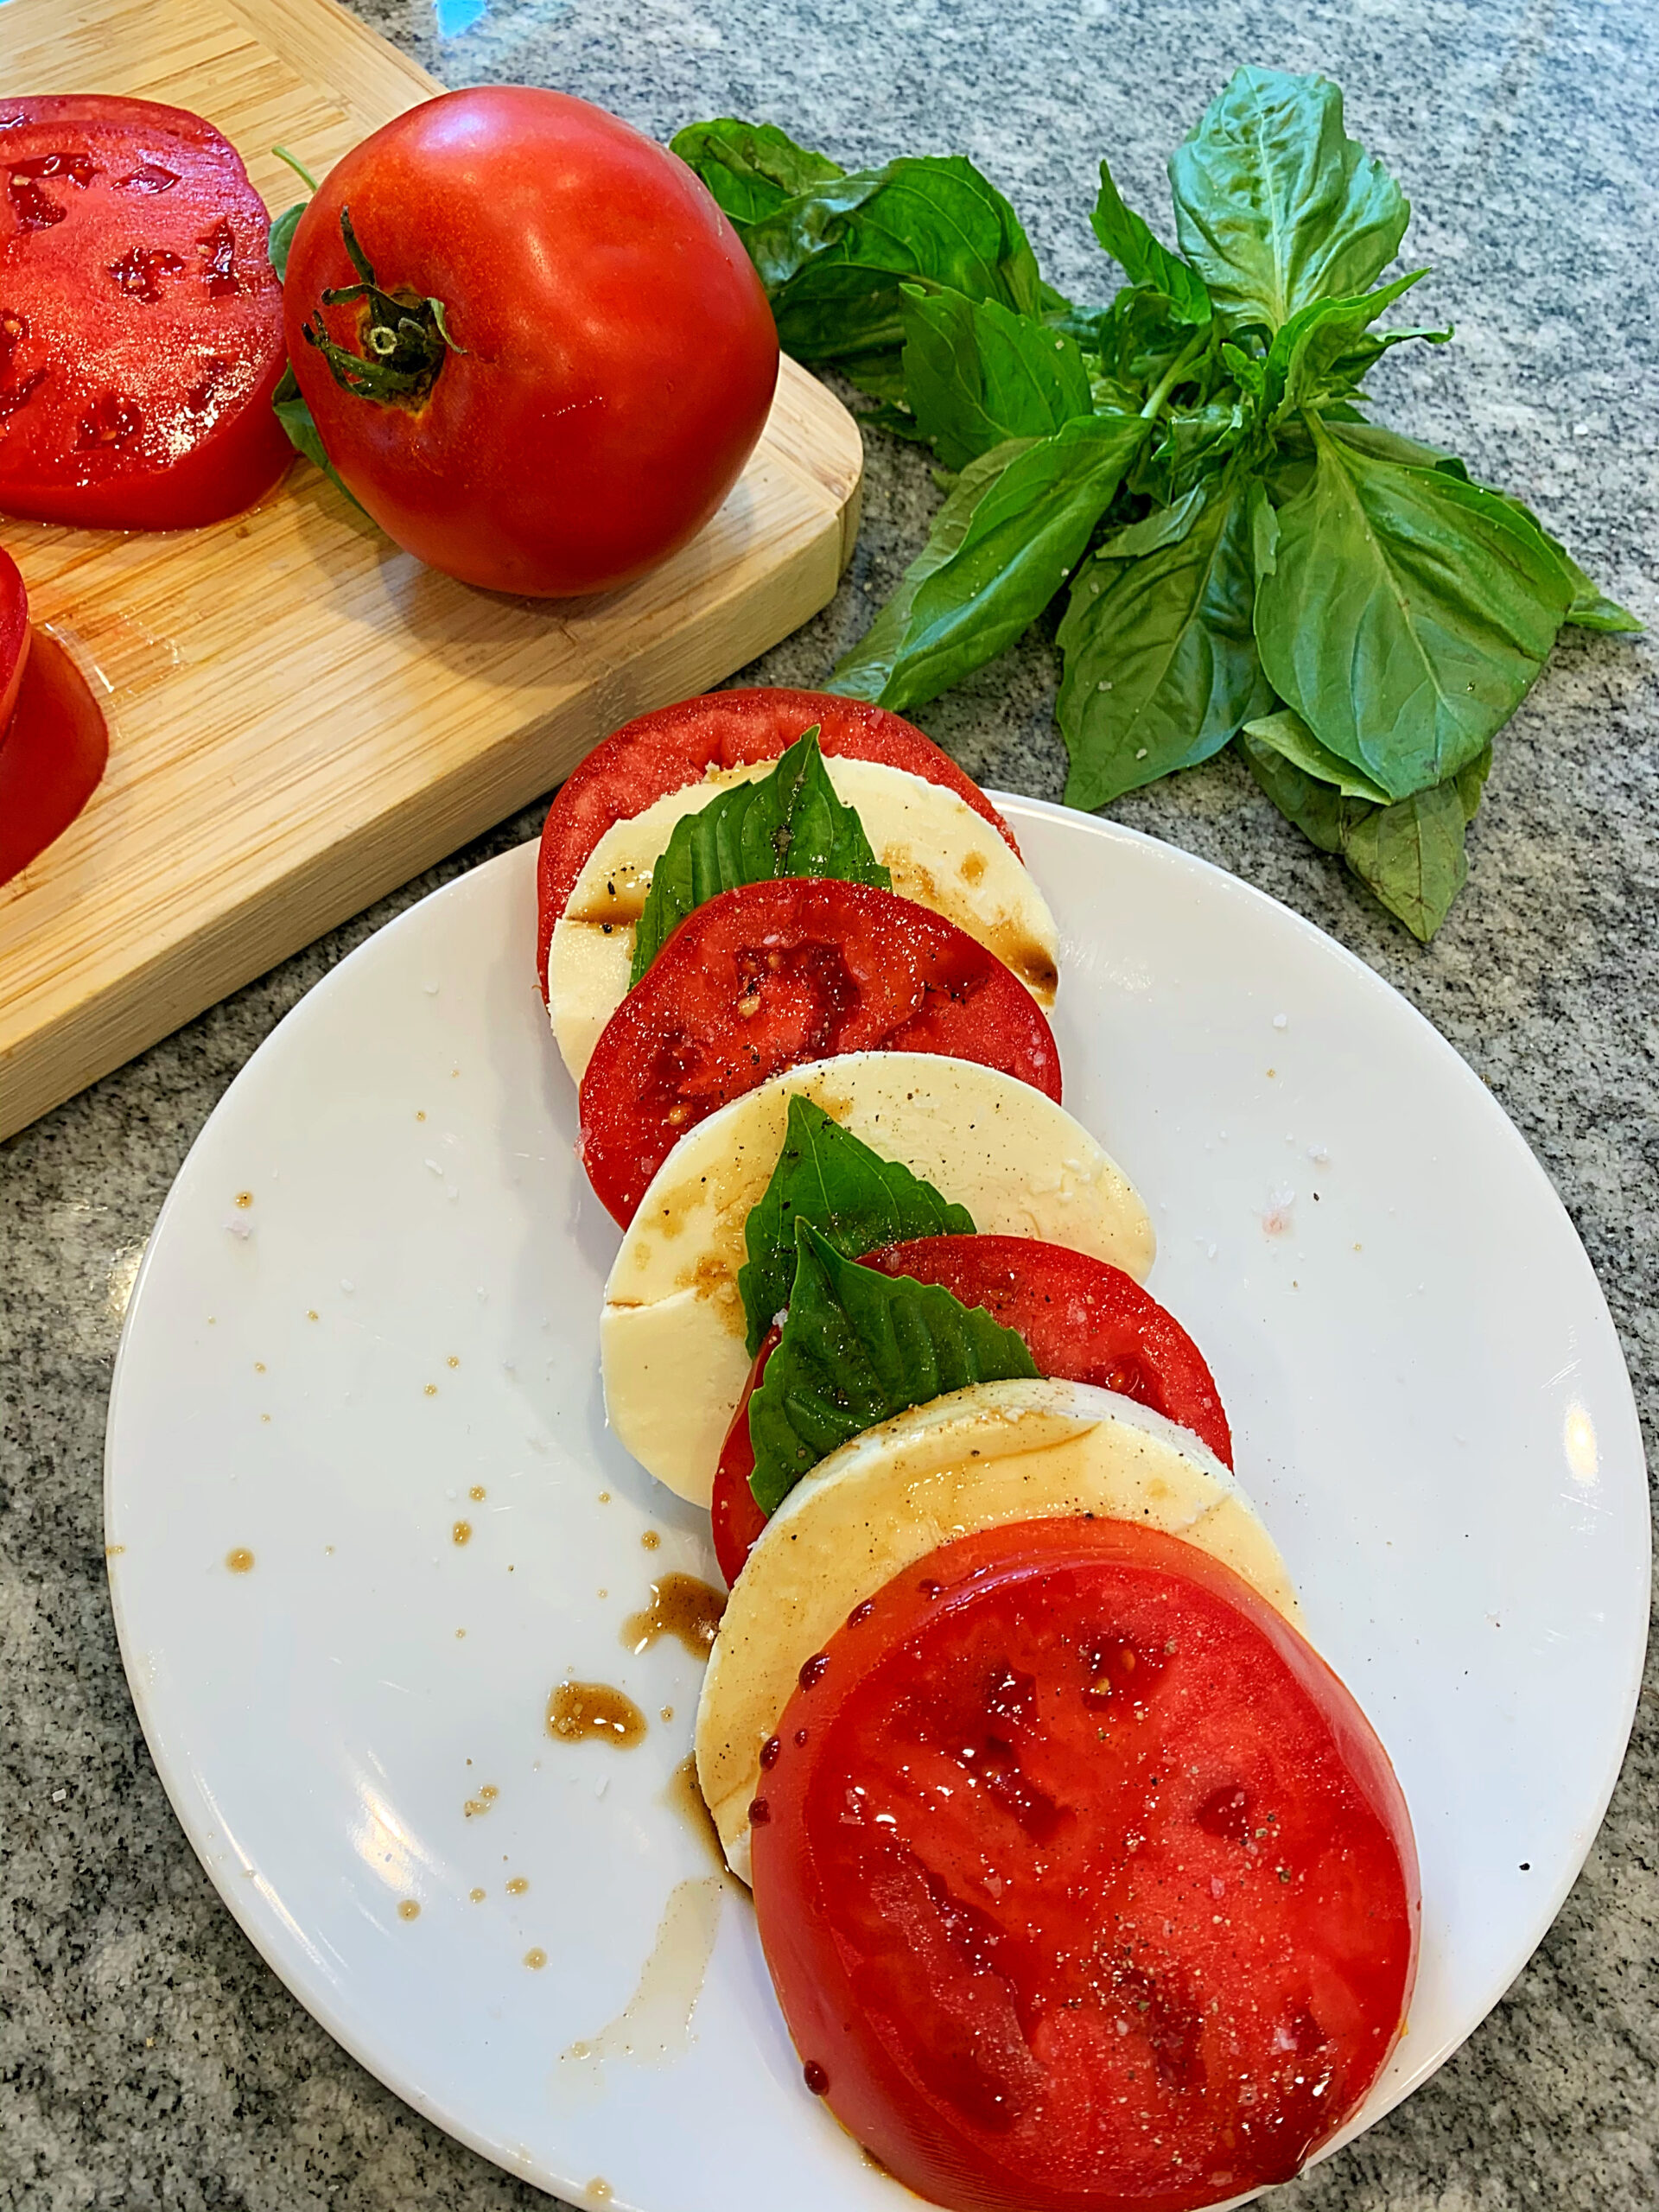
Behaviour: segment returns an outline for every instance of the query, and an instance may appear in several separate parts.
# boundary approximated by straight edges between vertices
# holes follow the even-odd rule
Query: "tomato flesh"
[[[0,885],[16,876],[65,830],[79,813],[103,776],[108,756],[108,730],[101,708],[65,648],[49,634],[39,632],[22,665],[14,711],[0,735]]]
[[[742,886],[705,902],[677,926],[600,1036],[580,1086],[581,1155],[599,1198],[625,1226],[675,1141],[711,1112],[791,1067],[836,1054],[875,1049],[936,1053],[998,1067],[1059,1100],[1061,1071],[1051,1028],[1023,984],[995,956],[942,917],[876,887],[797,878]]]
[[[887,709],[834,695],[762,687],[703,695],[636,718],[604,740],[572,772],[554,798],[542,835],[538,867],[538,971],[545,999],[550,938],[588,859],[613,823],[642,812],[658,799],[703,778],[706,773],[775,759],[817,723],[823,753],[889,765],[951,791],[997,830],[1017,855],[1019,848],[1006,823],[976,784],[924,734]]]
[[[1291,1626],[1226,1567],[1174,1538],[1125,1522],[1064,1519],[1003,1528],[950,1543],[888,1584],[810,1662],[766,1751],[751,1822],[754,1901],[766,1958],[807,2076],[847,2128],[910,2189],[958,2212],[1182,2212],[1290,2177],[1360,2105],[1400,2035],[1413,1986],[1421,1902],[1409,1817],[1386,1755],[1349,1693]]]
[[[270,405],[284,363],[281,288],[268,261],[269,216],[233,146],[202,118],[153,102],[92,95],[0,100],[0,167],[7,178],[0,206],[0,510],[35,519],[96,527],[158,529],[199,525],[238,512],[270,489],[293,456]]]
[[[284,287],[289,355],[329,458],[352,492],[396,542],[432,566],[486,588],[542,596],[586,594],[618,587],[664,559],[698,532],[725,499],[766,423],[778,375],[778,340],[764,289],[742,245],[705,188],[678,159],[601,109],[550,88],[493,85],[446,94],[416,106],[371,136],[331,169],[295,232]],[[423,397],[389,402],[346,391],[303,328],[320,316],[334,341],[361,357],[365,308],[359,301],[323,306],[323,293],[358,281],[341,233],[345,209],[380,288],[416,302],[440,299],[453,343]]]
[[[982,1307],[1023,1337],[1042,1376],[1103,1387],[1147,1406],[1193,1433],[1230,1468],[1233,1464],[1230,1432],[1213,1377],[1196,1344],[1173,1317],[1122,1271],[1085,1254],[1035,1239],[977,1234],[938,1236],[896,1243],[864,1255],[861,1264],[919,1281],[940,1284],[966,1306]],[[763,1341],[724,1441],[712,1491],[711,1511],[715,1553],[728,1586],[734,1583],[766,1522],[749,1485],[754,1463],[747,1410],[780,1333],[773,1327]]]
[[[0,547],[0,740],[4,733],[15,707],[29,652],[31,634],[29,622],[27,593],[22,575],[10,555]]]

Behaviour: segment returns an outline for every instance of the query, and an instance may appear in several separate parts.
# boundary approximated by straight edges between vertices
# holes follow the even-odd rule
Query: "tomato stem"
[[[425,404],[449,352],[465,353],[448,327],[444,302],[433,297],[421,298],[405,289],[391,293],[378,284],[372,264],[356,236],[348,207],[341,207],[340,224],[345,246],[359,281],[321,292],[321,307],[361,301],[366,308],[361,325],[362,352],[340,344],[330,336],[320,312],[302,327],[305,341],[321,354],[338,384],[351,394],[381,404],[417,408]]]

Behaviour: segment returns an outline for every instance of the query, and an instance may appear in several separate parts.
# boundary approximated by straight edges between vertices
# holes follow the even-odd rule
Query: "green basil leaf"
[[[1363,454],[1309,416],[1318,463],[1306,486],[1279,507],[1273,571],[1259,575],[1254,626],[1262,664],[1275,690],[1327,747],[1397,799],[1433,786],[1476,757],[1517,706],[1541,668],[1572,596],[1564,570],[1535,530],[1494,496],[1440,469],[1409,467]]]
[[[1471,480],[1465,463],[1446,450],[1407,437],[1380,424],[1366,422],[1332,423],[1327,413],[1325,417],[1337,442],[1375,459],[1389,461],[1403,466],[1435,468],[1465,481]]]
[[[1180,542],[1191,532],[1208,499],[1208,486],[1195,484],[1178,502],[1154,510],[1137,521],[1114,532],[1097,545],[1093,559],[1099,563],[1135,559]],[[1077,587],[1074,583],[1072,599],[1077,596]]]
[[[1257,658],[1251,624],[1253,587],[1248,499],[1243,486],[1221,488],[1204,504],[1185,534],[1133,560],[1090,563],[1075,581],[1058,638],[1065,664],[1056,711],[1071,762],[1065,795],[1067,804],[1091,810],[1175,770],[1196,765],[1222,750],[1243,722],[1272,703]]]
[[[1185,324],[1200,327],[1211,321],[1211,302],[1201,280],[1189,264],[1159,242],[1143,219],[1126,207],[1111,175],[1107,161],[1100,162],[1100,189],[1090,222],[1100,245],[1124,270],[1132,284],[1148,284],[1168,298],[1176,318]]]
[[[802,1095],[791,1096],[784,1147],[764,1193],[750,1211],[746,1226],[747,1260],[737,1278],[747,1323],[747,1347],[752,1359],[780,1310],[789,1305],[796,1269],[796,1221],[808,1222],[839,1254],[852,1260],[892,1243],[938,1234],[974,1234],[976,1224],[967,1209],[946,1200],[938,1190],[899,1163],[886,1160]]]
[[[1486,487],[1489,493],[1524,520],[1558,561],[1571,594],[1565,622],[1610,633],[1638,633],[1644,628],[1639,620],[1603,594],[1586,571],[1574,561],[1561,542],[1547,531],[1532,510],[1514,495]]]
[[[1243,723],[1243,733],[1259,747],[1268,747],[1307,775],[1334,786],[1342,796],[1363,799],[1377,805],[1389,804],[1389,794],[1351,765],[1324,747],[1299,715],[1286,708],[1276,712]]]
[[[964,467],[933,521],[926,547],[906,569],[898,588],[879,612],[862,639],[837,662],[824,687],[830,691],[873,702],[879,700],[890,680],[910,622],[916,595],[922,584],[958,550],[977,505],[997,479],[1034,441],[1017,439],[978,458]]]
[[[292,366],[286,367],[272,397],[273,411],[293,447],[318,467],[359,513],[366,513],[329,461],[311,412],[301,392]]]
[[[842,177],[846,172],[827,156],[798,146],[777,125],[752,124],[734,118],[718,118],[686,126],[671,139],[671,149],[694,170],[740,232],[771,216],[788,200]]]
[[[1265,412],[1274,421],[1299,413],[1328,396],[1337,364],[1351,356],[1377,316],[1428,272],[1421,269],[1376,289],[1355,296],[1317,300],[1298,311],[1274,335],[1264,361],[1262,405]]]
[[[854,362],[870,354],[883,356],[905,340],[899,287],[907,283],[950,289],[974,300],[995,299],[1017,315],[1036,316],[1042,308],[1043,289],[1033,253],[1010,203],[964,158],[899,158],[881,168],[830,179],[787,200],[746,231],[743,239],[772,301],[781,346],[804,362]]]
[[[839,800],[823,764],[816,726],[787,749],[764,779],[728,787],[701,809],[677,820],[664,853],[654,864],[650,888],[636,928],[630,987],[637,985],[677,924],[708,899],[739,886],[782,878],[827,878],[891,888],[890,873],[876,859],[856,811]]]
[[[1341,855],[1349,868],[1421,942],[1427,943],[1440,925],[1467,876],[1465,830],[1478,808],[1491,761],[1490,746],[1451,779],[1401,801],[1381,805],[1345,796],[1331,783],[1306,772],[1278,744],[1262,741],[1263,721],[1247,728],[1237,741],[1254,776],[1268,798],[1321,849]]]
[[[1002,652],[1039,615],[1082,557],[1094,530],[1150,428],[1140,416],[1090,416],[1074,418],[1052,436],[1023,448],[978,491],[958,543],[916,584],[896,645],[891,622],[880,643],[889,671],[879,693],[866,688],[880,664],[867,640],[834,670],[827,685],[897,709],[930,700]]]
[[[1130,396],[1121,411],[1137,412],[1168,370],[1191,342],[1192,333],[1166,296],[1149,286],[1122,286],[1107,308],[1086,314],[1075,309],[1065,324],[1085,353],[1095,355],[1100,365],[1096,383],[1103,381]],[[1111,411],[1097,390],[1096,404],[1103,411]]]
[[[1022,1338],[996,1323],[984,1309],[966,1307],[943,1287],[889,1277],[844,1257],[803,1218],[796,1225],[797,1260],[786,1324],[748,1408],[753,1452],[753,1494],[766,1512],[774,1512],[797,1481],[838,1446],[895,1414],[979,1382],[1036,1376],[1038,1370]]]
[[[1389,173],[1344,132],[1341,92],[1325,79],[1248,67],[1240,69],[1168,163],[1180,246],[1229,327],[1259,326],[1275,332],[1311,301],[1365,291],[1396,254],[1408,219],[1409,205]]]
[[[906,399],[921,434],[934,442],[941,462],[953,470],[1012,438],[1047,436],[1069,419],[1094,411],[1089,375],[1075,340],[1044,323],[1014,314],[995,300],[974,301],[953,291],[927,292],[906,285],[900,299],[906,340],[902,362]]]
[[[268,239],[268,252],[270,264],[280,282],[285,282],[287,266],[294,234],[308,202],[300,202],[289,207],[271,220]]]

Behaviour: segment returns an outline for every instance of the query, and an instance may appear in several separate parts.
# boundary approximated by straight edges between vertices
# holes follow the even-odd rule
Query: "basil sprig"
[[[739,886],[781,878],[830,878],[891,889],[890,872],[876,860],[856,811],[839,800],[823,763],[816,725],[785,752],[766,777],[728,789],[699,810],[680,817],[652,871],[651,887],[636,928],[630,986],[638,983],[677,924],[709,899]]]
[[[851,1259],[893,1243],[939,1234],[972,1234],[976,1227],[969,1213],[899,1163],[886,1159],[841,1126],[811,1100],[798,1093],[790,1097],[784,1145],[765,1192],[750,1211],[746,1226],[747,1262],[737,1277],[747,1322],[747,1347],[753,1359],[777,1314],[790,1303],[797,1262],[796,1224],[807,1222],[842,1255]]]
[[[1379,282],[1400,249],[1411,212],[1397,181],[1344,130],[1341,92],[1324,78],[1240,69],[1168,162],[1177,248],[1125,204],[1105,162],[1091,223],[1128,280],[1104,309],[1071,305],[1044,283],[1013,207],[965,161],[906,159],[851,177],[775,128],[727,120],[694,125],[674,142],[737,225],[772,298],[783,345],[803,362],[839,365],[882,404],[871,420],[929,445],[954,480],[925,550],[828,688],[901,709],[925,703],[1001,652],[1064,593],[1058,721],[1071,759],[1067,802],[1090,809],[1235,743],[1274,802],[1426,941],[1441,922],[1465,876],[1464,830],[1478,802],[1493,740],[1536,678],[1563,622],[1611,632],[1637,629],[1517,499],[1473,483],[1461,461],[1370,421],[1363,378],[1395,345],[1450,340],[1450,329],[1376,327],[1424,270]]]
[[[801,1477],[842,1444],[899,1412],[979,1382],[1034,1376],[1039,1373],[1023,1338],[980,1308],[966,1306],[944,1287],[886,1275],[844,1256],[804,1217],[795,1224],[796,1264],[787,1320],[748,1408],[754,1460],[751,1487],[762,1509],[771,1514]]]

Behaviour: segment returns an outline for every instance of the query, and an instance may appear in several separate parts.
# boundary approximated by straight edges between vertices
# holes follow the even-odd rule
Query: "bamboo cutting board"
[[[856,425],[830,394],[785,359],[769,426],[744,475],[714,523],[682,555],[633,587],[597,601],[548,604],[484,594],[423,567],[362,521],[316,472],[302,463],[257,510],[198,532],[119,536],[0,520],[0,539],[24,571],[34,619],[54,628],[104,697],[112,737],[107,776],[79,821],[22,875],[0,889],[0,1139],[12,1132],[556,783],[601,736],[632,715],[713,684],[801,624],[831,597],[855,531],[861,456]],[[151,97],[200,111],[227,133],[274,209],[296,198],[295,180],[270,149],[283,143],[321,173],[367,133],[440,87],[332,0],[6,0],[0,7],[0,92],[96,91]]]

